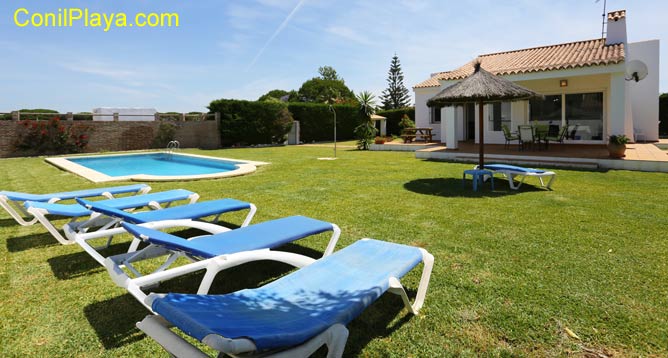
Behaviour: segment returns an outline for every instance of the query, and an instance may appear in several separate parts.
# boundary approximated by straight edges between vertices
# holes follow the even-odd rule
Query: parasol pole
[[[479,169],[484,169],[484,131],[483,124],[484,126],[483,113],[483,101],[484,100],[480,99],[478,104],[479,106],[479,126],[478,130],[479,134]]]

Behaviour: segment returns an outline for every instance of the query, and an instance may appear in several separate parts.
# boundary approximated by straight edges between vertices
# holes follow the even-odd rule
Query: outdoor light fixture
[[[563,79],[561,80],[560,81],[560,87],[567,87],[568,85],[568,80],[564,79]]]

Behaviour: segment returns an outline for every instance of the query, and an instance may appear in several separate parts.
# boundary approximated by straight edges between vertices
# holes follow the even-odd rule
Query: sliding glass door
[[[530,100],[530,118],[531,122],[539,125],[564,126],[568,126],[567,139],[576,140],[603,140],[603,92],[594,92],[592,93],[580,93],[547,95],[544,100]]]

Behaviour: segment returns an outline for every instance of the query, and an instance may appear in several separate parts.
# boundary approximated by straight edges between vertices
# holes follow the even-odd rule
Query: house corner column
[[[611,74],[609,99],[608,104],[608,119],[607,136],[623,134],[630,138],[633,138],[633,123],[631,115],[631,111],[629,97],[629,91],[627,91],[627,84],[625,80],[624,73],[615,73]]]
[[[455,108],[456,107],[452,106],[442,108],[441,136],[445,143],[448,149],[458,149],[457,133],[457,123],[455,113]]]

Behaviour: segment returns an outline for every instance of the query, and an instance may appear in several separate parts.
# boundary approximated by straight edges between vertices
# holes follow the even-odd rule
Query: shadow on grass
[[[6,244],[7,250],[10,252],[19,252],[34,249],[44,248],[48,247],[57,246],[60,244],[48,233],[39,233],[30,235],[17,237],[11,237],[7,239]]]
[[[103,301],[94,303],[83,308],[85,316],[96,333],[100,341],[106,349],[111,349],[116,348],[139,341],[147,337],[135,327],[135,323],[143,319],[149,313],[130,293]]]
[[[99,263],[92,258],[89,254],[84,251],[80,251],[72,254],[63,255],[51,258],[47,260],[50,266],[52,271],[56,277],[61,280],[68,280],[96,272],[101,272],[105,270]],[[119,243],[110,246],[110,247],[101,251],[102,255],[106,257],[127,252],[129,243]]]
[[[6,227],[17,226],[19,225],[15,220],[11,218],[6,218],[8,219],[1,219],[0,222],[0,227]]]
[[[421,194],[445,197],[468,197],[472,198],[491,197],[496,197],[521,194],[530,192],[543,191],[544,190],[526,183],[525,182],[519,190],[510,190],[507,181],[502,179],[495,179],[495,190],[491,191],[491,186],[489,182],[482,183],[484,184],[478,187],[478,191],[473,191],[472,182],[468,177],[462,185],[462,178],[428,178],[426,179],[419,179],[408,182],[404,184],[404,189]]]
[[[358,317],[354,319],[348,326],[349,332],[349,336],[344,355],[347,356],[360,356],[362,350],[372,341],[376,339],[388,337],[403,325],[412,319],[419,319],[405,309],[402,301],[400,297],[386,292],[386,293],[370,306]],[[408,295],[412,300],[416,295],[415,291],[407,290]]]

